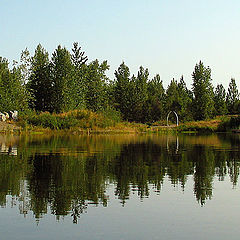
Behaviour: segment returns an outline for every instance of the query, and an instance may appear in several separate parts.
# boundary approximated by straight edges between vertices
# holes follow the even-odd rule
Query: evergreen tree
[[[109,65],[108,65],[106,60],[101,63],[100,64],[98,60],[94,60],[96,61],[91,62],[88,66],[86,78],[86,105],[87,109],[89,109],[93,111],[97,111],[105,109],[108,105],[107,84],[108,79],[105,72],[109,69]]]
[[[23,84],[21,71],[20,67],[14,67],[11,71],[8,66],[9,64],[7,60],[1,57],[0,58],[0,112],[17,110],[19,111],[24,110],[28,108],[28,101],[30,97],[30,96],[26,89],[24,84]]]
[[[32,92],[34,99],[32,106],[33,107],[38,111],[51,111],[52,109],[51,104],[50,106],[51,100],[51,96],[53,92],[52,84],[52,80],[50,74],[50,64],[48,54],[46,50],[39,44],[36,49],[33,57],[31,61],[31,73],[29,81],[27,85],[29,90]]]
[[[87,60],[88,62],[88,57],[83,55],[86,55],[84,54],[86,53],[81,51],[81,47],[79,47],[77,42],[75,42],[74,41],[72,50],[73,54],[71,56],[74,66],[78,68],[81,68],[82,65],[86,64]]]
[[[135,81],[135,88],[134,115],[134,119],[135,121],[144,122],[147,120],[147,114],[146,116],[147,108],[147,104],[148,96],[147,85],[149,74],[148,69],[144,69],[141,65],[140,67],[137,76],[133,81]]]
[[[115,71],[115,79],[116,77],[114,84],[114,93],[115,105],[116,109],[120,110],[121,113],[124,119],[129,119],[129,111],[131,100],[132,90],[130,87],[130,71],[128,67],[126,66],[124,62],[119,66],[119,67],[117,71]]]
[[[54,52],[52,57],[51,70],[53,85],[52,83],[53,88],[53,91],[51,103],[53,107],[53,111],[57,112],[61,112],[66,111],[73,109],[74,104],[73,101],[73,97],[71,93],[72,81],[72,74],[73,68],[71,60],[71,56],[69,52],[66,48],[62,48],[60,44]]]
[[[214,111],[213,90],[213,88],[211,82],[211,70],[209,67],[205,67],[201,61],[200,60],[199,64],[196,64],[194,71],[192,75],[193,81],[193,92],[194,96],[193,105],[193,111],[194,119],[197,120],[202,120],[213,117]]]
[[[227,107],[230,114],[235,114],[239,113],[240,108],[239,110],[238,107],[240,106],[239,103],[239,94],[236,83],[234,78],[232,78],[229,84],[229,86],[226,100],[227,102]]]
[[[146,113],[146,115],[150,118],[147,120],[151,122],[163,119],[164,113],[164,107],[165,93],[162,81],[160,78],[160,75],[157,74],[152,80],[148,82],[148,110]]]
[[[172,79],[166,91],[166,102],[165,107],[167,111],[167,112],[172,111],[174,111],[179,112],[179,111],[181,108],[180,104],[179,99],[178,85],[176,80],[174,79]]]
[[[86,53],[81,51],[81,47],[78,46],[78,43],[74,42],[73,45],[71,58],[72,60],[74,70],[72,73],[72,81],[73,79],[72,86],[72,98],[74,101],[74,108],[85,108],[86,106],[86,100],[85,102],[86,94],[86,90],[87,80],[86,78],[88,70],[88,67],[86,63],[88,59],[88,57],[83,55]]]
[[[181,106],[179,110],[178,111],[179,117],[180,115],[180,120],[185,121],[192,120],[192,112],[191,110],[192,106],[192,102],[193,98],[192,93],[187,87],[185,82],[183,76],[181,76],[180,81],[178,84],[178,88],[179,104]]]
[[[30,76],[31,61],[31,57],[29,52],[27,48],[23,51],[22,51],[20,59],[20,63],[19,68],[21,72],[22,80],[22,82],[24,85],[27,84],[28,81]]]
[[[218,84],[215,90],[214,94],[214,98],[215,114],[218,115],[225,115],[227,113],[226,98],[226,92],[222,84]]]

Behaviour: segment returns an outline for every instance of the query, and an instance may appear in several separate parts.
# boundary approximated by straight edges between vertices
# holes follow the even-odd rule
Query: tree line
[[[106,72],[109,68],[107,61],[100,62],[98,59],[88,62],[88,58],[82,50],[78,43],[74,43],[71,51],[59,45],[50,56],[40,43],[36,48],[32,57],[27,49],[22,51],[19,64],[15,61],[11,69],[7,59],[0,57],[0,112],[14,110],[23,111],[30,109],[40,112],[46,111],[59,113],[77,109],[88,109],[96,112],[99,111],[103,112],[109,109],[120,112],[124,120],[140,122],[152,122],[164,119],[169,111],[176,111],[181,121],[196,120],[202,120],[212,118],[217,115],[234,114],[239,114],[240,110],[240,102],[238,89],[234,78],[231,79],[227,90],[225,90],[222,84],[218,84],[214,89],[212,82],[210,67],[205,67],[202,61],[196,64],[192,74],[192,88],[188,89],[182,75],[179,80],[172,79],[169,85],[164,89],[159,73],[151,79],[149,76],[149,70],[141,66],[136,75],[132,75],[128,66],[123,61],[113,75],[115,79],[111,80],[107,77]]]

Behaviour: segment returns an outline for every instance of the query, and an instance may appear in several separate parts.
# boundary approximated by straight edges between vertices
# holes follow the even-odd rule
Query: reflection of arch
[[[176,124],[178,127],[179,121],[178,120],[178,116],[176,112],[174,111],[170,111],[167,116],[167,126],[169,126],[168,121],[169,115],[173,112],[175,114],[176,118]]]
[[[175,151],[176,155],[179,149],[179,139],[177,135],[176,137],[176,149]],[[169,148],[169,138],[167,134],[167,151],[169,152],[170,151]]]

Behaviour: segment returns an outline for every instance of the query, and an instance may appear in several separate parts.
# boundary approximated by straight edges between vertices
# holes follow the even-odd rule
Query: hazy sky
[[[236,79],[237,85],[240,86],[240,0],[203,0],[199,1],[189,0],[123,0],[119,1],[113,0],[30,0],[0,0],[0,56],[6,57],[9,61],[18,60],[21,52],[27,47],[32,54],[38,43],[42,44],[51,54],[59,43],[70,50],[73,42],[78,41],[90,59],[108,60],[110,66],[109,77],[114,78],[113,74],[123,59],[135,75],[140,65],[149,69],[151,77],[159,73],[166,87],[172,78],[179,79],[183,74],[189,88],[192,83],[191,77],[195,64],[200,60],[212,69],[213,84],[221,83],[227,88],[232,76]]]

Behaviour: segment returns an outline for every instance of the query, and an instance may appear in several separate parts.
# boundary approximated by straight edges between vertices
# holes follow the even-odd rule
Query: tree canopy
[[[27,49],[22,51],[19,64],[16,61],[10,70],[8,60],[0,56],[0,111],[23,110],[30,108],[38,112],[42,112],[46,111],[59,113],[77,109],[86,109],[103,112],[110,110],[120,113],[123,120],[139,122],[151,122],[160,121],[166,119],[168,111],[177,111],[180,121],[198,120],[202,120],[214,117],[215,115],[234,114],[239,114],[240,110],[239,94],[235,79],[231,79],[227,93],[221,83],[214,89],[212,84],[211,71],[210,67],[206,67],[201,60],[195,67],[192,76],[192,89],[188,89],[183,76],[178,80],[172,79],[165,90],[163,86],[163,82],[158,73],[151,79],[148,69],[141,66],[136,74],[132,74],[128,66],[123,61],[115,72],[113,80],[109,79],[107,72],[110,67],[106,60],[101,62],[97,59],[93,61],[88,62],[88,57],[76,41],[70,51],[64,47],[60,45],[50,55],[40,43],[36,48],[32,57]]]

